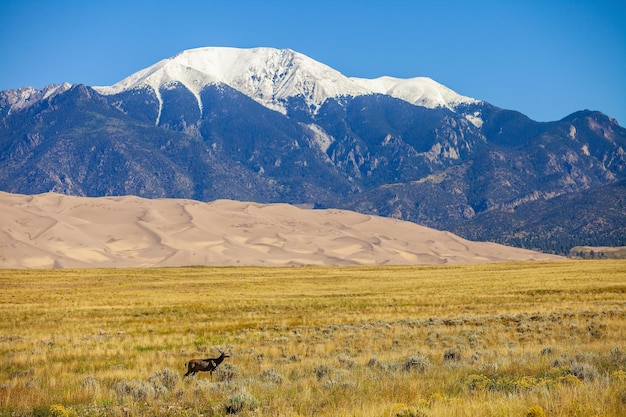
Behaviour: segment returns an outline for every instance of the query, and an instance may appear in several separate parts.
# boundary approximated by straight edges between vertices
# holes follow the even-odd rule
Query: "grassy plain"
[[[626,416],[626,261],[569,261],[541,263],[514,263],[437,267],[379,267],[189,268],[74,270],[0,270],[0,416],[147,416],[151,415],[216,416],[230,414],[264,416]],[[207,373],[183,380],[187,359],[217,356],[216,347],[229,350],[232,356],[224,362],[212,380]]]

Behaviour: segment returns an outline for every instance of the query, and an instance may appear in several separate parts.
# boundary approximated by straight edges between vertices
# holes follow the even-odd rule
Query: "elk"
[[[225,359],[230,357],[229,354],[219,349],[216,349],[220,352],[220,356],[216,358],[196,359],[192,359],[185,364],[187,367],[187,373],[185,373],[184,378],[190,375],[192,376],[199,372],[203,372],[207,371],[210,372],[211,380],[213,377],[213,373],[216,369],[223,361]]]

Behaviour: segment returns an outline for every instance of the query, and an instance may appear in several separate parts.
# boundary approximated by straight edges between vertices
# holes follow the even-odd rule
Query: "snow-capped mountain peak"
[[[184,51],[171,58],[163,60],[152,66],[136,73],[110,87],[95,87],[100,93],[109,95],[136,88],[151,87],[158,96],[161,87],[177,82],[181,83],[195,95],[200,105],[200,92],[206,85],[223,83],[258,101],[266,107],[285,113],[284,102],[287,98],[302,95],[310,106],[319,106],[327,98],[342,95],[355,95],[364,94],[363,89],[337,71],[327,66],[289,49],[258,48],[246,49],[215,47],[207,47]]]
[[[200,93],[205,86],[213,84],[226,84],[269,108],[286,114],[286,99],[301,96],[312,110],[316,111],[326,99],[342,96],[356,96],[376,93],[387,94],[420,106],[452,108],[459,103],[476,102],[476,100],[462,96],[442,85],[428,78],[399,79],[390,77],[383,77],[373,80],[346,77],[337,70],[290,49],[258,48],[245,49],[220,47],[207,47],[187,50],[144,69],[109,87],[93,87],[102,94],[110,95],[129,90],[150,87],[161,102],[160,90],[174,83],[180,83],[194,94],[202,111]]]

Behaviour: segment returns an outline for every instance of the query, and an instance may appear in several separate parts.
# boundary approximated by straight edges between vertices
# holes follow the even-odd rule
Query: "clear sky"
[[[0,0],[0,90],[29,86],[40,88],[51,83],[82,83],[92,86],[113,84],[131,74],[186,49],[205,46],[290,48],[328,65],[348,76],[371,78],[387,75],[404,78],[427,76],[464,95],[487,101],[496,106],[519,111],[538,121],[558,120],[575,111],[585,109],[600,110],[626,126],[626,0],[437,1],[357,0],[279,1],[119,0]]]

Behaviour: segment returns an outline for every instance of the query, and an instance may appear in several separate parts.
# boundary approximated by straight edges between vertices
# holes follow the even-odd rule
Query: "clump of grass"
[[[526,417],[546,417],[546,414],[542,407],[538,405],[534,405],[528,409],[526,413]]]
[[[626,382],[626,371],[622,370],[619,370],[612,372],[610,376],[612,380],[622,382]]]
[[[51,417],[78,417],[78,415],[74,410],[70,409],[66,409],[63,405],[56,404],[51,406],[50,405],[49,412]]]
[[[464,383],[468,390],[472,393],[483,391],[487,389],[491,386],[491,380],[484,375],[480,374],[471,374],[465,378]]]
[[[582,381],[577,377],[573,374],[568,374],[566,375],[558,378],[558,382],[565,385],[572,386],[577,386],[582,385]]]

